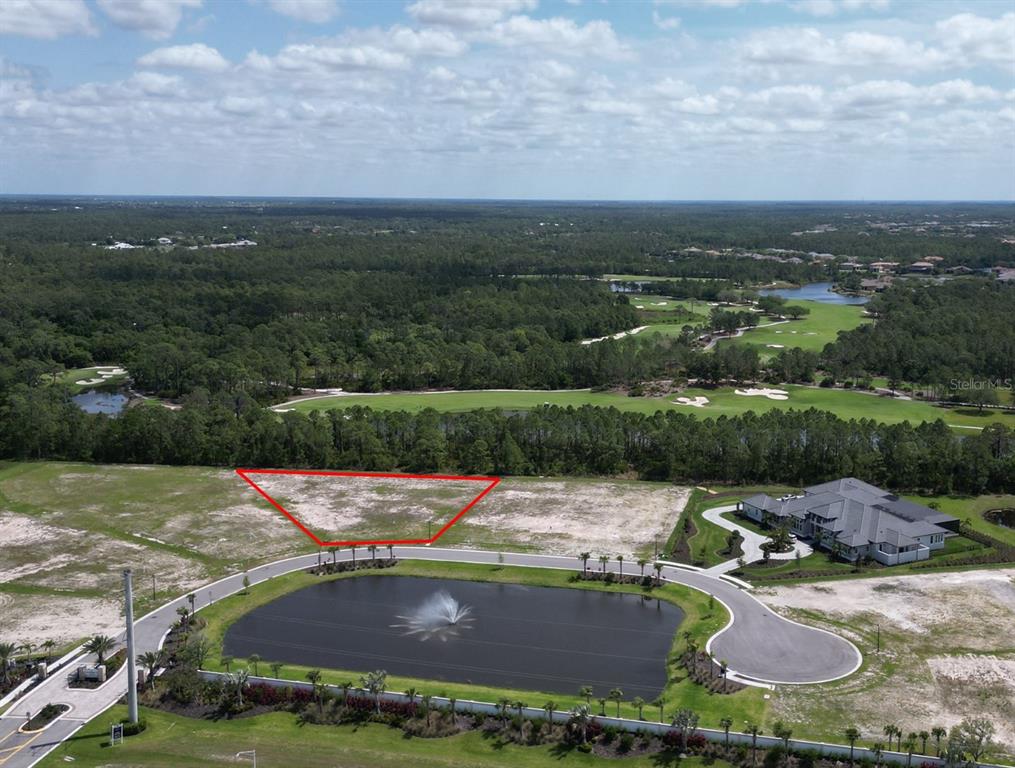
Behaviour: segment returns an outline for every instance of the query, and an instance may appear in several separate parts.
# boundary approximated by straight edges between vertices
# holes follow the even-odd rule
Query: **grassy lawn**
[[[698,498],[694,504],[689,504],[685,515],[690,513],[696,532],[687,542],[695,564],[705,567],[710,567],[729,560],[735,556],[724,552],[729,531],[705,519],[703,513],[712,508],[732,505],[741,498],[758,493],[767,493],[771,495],[779,495],[789,492],[788,488],[780,486],[767,486],[741,490],[737,495],[727,496]],[[729,513],[728,517],[747,527],[767,535],[756,526],[735,517],[733,513]]]
[[[455,412],[489,408],[509,410],[528,410],[545,404],[566,407],[595,406],[648,414],[663,410],[674,410],[699,418],[739,415],[751,411],[760,413],[775,409],[817,409],[829,411],[845,419],[871,419],[885,423],[934,421],[940,419],[953,426],[982,428],[996,420],[1015,427],[1015,414],[987,413],[980,415],[971,410],[946,409],[923,402],[899,400],[848,390],[786,385],[781,388],[789,393],[788,400],[781,401],[735,395],[734,388],[689,388],[682,394],[687,397],[706,396],[710,402],[704,409],[675,404],[670,397],[629,397],[624,394],[586,390],[546,391],[540,390],[401,393],[324,397],[278,406],[304,412],[361,406],[382,410],[417,412],[430,408],[444,412]],[[658,326],[679,334],[679,325]],[[641,333],[652,333],[657,328],[653,326]]]
[[[751,329],[740,337],[718,343],[754,346],[763,358],[771,357],[780,350],[766,345],[777,344],[787,348],[798,348],[810,351],[820,352],[826,344],[835,341],[838,332],[852,329],[870,320],[863,318],[863,306],[832,304],[814,301],[789,301],[789,304],[803,306],[810,309],[810,314],[798,320],[768,327]],[[766,323],[772,320],[759,318],[759,322]]]
[[[974,530],[983,533],[1015,547],[1015,530],[991,523],[983,518],[983,512],[994,509],[1015,507],[1015,495],[985,495],[978,497],[952,496],[928,497],[907,497],[923,505],[934,501],[938,504],[941,511],[968,522]]]
[[[227,628],[242,615],[287,593],[326,579],[355,578],[366,573],[385,577],[422,576],[643,594],[645,590],[631,585],[604,585],[597,582],[570,582],[572,572],[559,570],[428,562],[404,560],[392,569],[318,577],[304,572],[296,572],[253,587],[248,595],[234,595],[200,611],[207,622],[205,633],[212,642],[214,650],[205,665],[210,670],[226,671],[220,662],[220,651]],[[716,695],[685,679],[685,672],[676,664],[671,651],[671,658],[659,661],[666,664],[669,682],[663,692],[664,711],[667,715],[682,707],[690,707],[700,714],[702,726],[717,727],[721,717],[730,716],[738,722],[747,719],[762,721],[767,708],[762,689],[750,688],[731,695]],[[403,691],[413,687],[422,693],[480,701],[495,702],[505,696],[537,707],[549,700],[555,701],[558,709],[569,709],[581,701],[577,688],[571,696],[530,690],[515,690],[404,677],[388,676],[388,690]],[[674,638],[674,652],[683,645],[682,632],[691,631],[692,638],[701,645],[728,622],[728,614],[720,604],[709,605],[709,596],[680,585],[669,584],[651,591],[651,595],[678,605],[686,613],[678,638]],[[323,670],[325,682],[336,684],[349,680],[357,683],[364,670]],[[286,663],[280,674],[285,679],[303,680],[309,668]],[[628,702],[621,705],[622,716],[637,718],[637,709]],[[644,716],[648,719],[658,718],[658,707],[645,707]],[[606,695],[608,691],[595,691],[593,699]],[[270,658],[260,662],[266,668]],[[632,563],[632,573],[638,569]],[[576,570],[581,566],[575,559]]]
[[[149,708],[141,711],[149,726],[143,734],[129,738],[114,748],[108,746],[109,726],[126,715],[126,707],[117,706],[88,723],[80,732],[40,763],[40,768],[55,768],[69,764],[110,768],[196,768],[200,766],[245,764],[233,758],[239,751],[256,750],[259,767],[296,766],[303,768],[403,768],[409,766],[424,768],[460,768],[465,765],[480,768],[540,768],[552,766],[601,766],[604,760],[573,750],[551,746],[516,746],[476,732],[438,739],[409,738],[400,730],[377,724],[333,726],[300,725],[296,715],[279,711],[254,717],[214,722],[180,717]],[[705,765],[700,758],[670,759],[660,755],[625,759],[622,765],[634,768],[657,768],[668,765],[695,768]],[[729,768],[721,761],[713,764],[718,768]]]

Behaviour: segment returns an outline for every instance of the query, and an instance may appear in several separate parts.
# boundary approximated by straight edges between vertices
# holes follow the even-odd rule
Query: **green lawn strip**
[[[683,645],[683,631],[690,631],[693,640],[703,647],[707,639],[728,624],[728,614],[717,601],[710,608],[708,595],[681,585],[668,584],[648,592],[634,585],[605,585],[598,582],[569,581],[574,571],[403,560],[393,569],[362,571],[319,577],[301,571],[285,575],[251,588],[247,595],[233,595],[199,611],[208,624],[204,630],[214,649],[204,666],[209,670],[224,671],[220,656],[225,633],[229,626],[247,612],[294,590],[326,580],[353,578],[364,575],[437,577],[640,594],[649,594],[677,605],[684,611],[685,617],[667,662],[669,682],[663,693],[666,715],[681,707],[689,707],[700,713],[702,726],[717,727],[720,719],[726,716],[762,720],[767,705],[760,689],[750,688],[731,695],[716,695],[686,679],[684,670],[676,663],[676,653]],[[558,709],[568,709],[581,702],[577,689],[570,695],[453,683],[389,675],[387,689],[400,692],[412,687],[424,693],[493,703],[506,696],[540,708],[548,699],[555,701]],[[351,681],[357,684],[364,671],[322,670],[325,682],[333,684]],[[280,674],[286,679],[303,680],[310,667],[285,664]],[[625,700],[620,709],[623,716],[637,718],[637,710]],[[658,718],[658,708],[645,707],[645,719]],[[607,696],[608,691],[595,691],[595,698]],[[261,664],[264,668],[271,660],[266,658]],[[231,668],[244,664],[238,659]],[[576,557],[575,572],[581,567]],[[615,705],[611,704],[607,710],[615,712]]]
[[[80,380],[99,379],[98,370],[109,370],[122,366],[111,364],[112,365],[93,366],[68,370],[57,374],[55,378],[51,375],[44,375],[41,380],[46,383],[54,383],[61,384],[69,388],[73,394],[78,394],[92,389],[103,390],[116,388],[123,384],[128,378],[128,374],[117,374],[108,378],[97,384],[83,385],[75,383]]]
[[[674,410],[698,418],[740,415],[751,411],[761,413],[774,409],[787,410],[804,410],[814,408],[831,412],[844,419],[871,419],[883,423],[920,422],[942,420],[951,426],[984,427],[996,421],[1015,426],[1015,414],[987,413],[980,415],[970,411],[949,409],[918,401],[905,401],[851,390],[783,385],[790,397],[783,401],[736,395],[733,387],[689,388],[682,393],[686,397],[704,396],[710,400],[704,409],[674,404],[675,397],[631,397],[616,392],[523,390],[504,392],[479,391],[426,393],[397,393],[374,395],[350,395],[309,399],[279,406],[304,412],[361,406],[382,410],[399,410],[417,412],[430,408],[443,412],[453,412],[492,408],[508,410],[526,410],[545,405],[614,407],[622,411],[652,414],[658,411]],[[662,332],[679,333],[678,326],[659,326]],[[644,333],[652,333],[656,326],[651,326]]]
[[[450,737],[429,739],[407,737],[401,730],[378,724],[332,726],[301,725],[295,714],[279,712],[231,720],[210,721],[186,718],[146,708],[141,711],[149,726],[142,734],[125,739],[122,745],[108,747],[110,726],[126,715],[126,708],[118,705],[94,719],[39,764],[40,768],[52,768],[72,764],[113,768],[197,768],[210,765],[238,765],[235,753],[256,749],[259,766],[299,766],[303,768],[403,768],[407,765],[422,768],[548,768],[552,766],[601,766],[603,759],[558,745],[526,746],[504,743],[494,737],[474,731]],[[659,768],[670,765],[686,768],[701,768],[706,764],[698,757],[681,759],[655,756],[624,758],[623,765],[632,768]],[[730,768],[726,762],[715,761],[714,768]]]
[[[747,488],[727,488],[714,495],[703,495],[696,498],[693,505],[689,502],[688,509],[697,532],[688,541],[690,551],[696,563],[700,560],[706,568],[733,559],[730,554],[721,554],[726,547],[726,539],[730,531],[702,517],[705,511],[716,507],[733,505],[741,499],[760,492],[778,496],[789,491],[783,486],[759,486]],[[731,513],[726,516],[739,524],[744,524],[743,520]],[[758,525],[744,525],[762,534],[767,535]]]

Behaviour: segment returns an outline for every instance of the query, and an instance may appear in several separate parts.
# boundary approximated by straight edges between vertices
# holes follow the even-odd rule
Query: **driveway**
[[[768,538],[729,519],[725,515],[735,512],[736,505],[729,505],[708,509],[701,514],[704,519],[727,530],[736,531],[743,537],[741,544],[743,552],[743,559],[749,564],[763,559],[764,553],[761,546]],[[783,553],[771,553],[771,559],[780,560],[794,559],[799,552],[801,558],[810,555],[813,551],[811,546],[797,539],[793,550]],[[738,566],[737,559],[731,559],[705,570],[709,575],[717,575],[735,570]]]

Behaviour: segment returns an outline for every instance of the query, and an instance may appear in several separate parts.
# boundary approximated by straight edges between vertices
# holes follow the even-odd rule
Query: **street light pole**
[[[125,598],[127,660],[128,672],[128,713],[130,722],[136,724],[138,720],[137,679],[135,661],[133,606],[132,583],[132,570],[128,568],[123,571]]]

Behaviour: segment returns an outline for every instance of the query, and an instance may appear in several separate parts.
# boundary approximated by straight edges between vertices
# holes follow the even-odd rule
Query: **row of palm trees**
[[[331,554],[332,560],[332,565],[337,565],[337,553],[341,551],[341,547],[335,546],[331,546],[326,549]],[[378,545],[369,545],[365,548],[369,551],[372,561],[376,559]],[[348,547],[352,556],[352,562],[355,568],[357,545],[351,545]],[[389,544],[386,547],[388,551],[388,555],[389,559],[394,559],[393,550],[393,545]],[[320,564],[320,551],[319,553],[319,566]]]
[[[11,670],[15,665],[18,655],[22,656],[25,663],[29,666],[39,658],[33,658],[38,650],[43,650],[45,660],[51,658],[56,647],[56,642],[50,638],[40,644],[36,644],[30,641],[19,643],[0,641],[0,679],[5,686],[12,682]]]
[[[659,583],[661,578],[661,572],[664,566],[661,562],[653,562],[644,558],[640,558],[636,561],[640,569],[640,575],[644,579],[646,568],[650,563],[655,571],[656,582]],[[577,558],[582,562],[583,576],[588,576],[588,564],[592,557],[592,553],[588,551],[580,552]],[[608,563],[609,564],[613,558],[605,554],[598,557],[598,561],[601,567],[601,572],[605,575]],[[624,573],[623,568],[625,559],[623,555],[617,555],[616,558],[619,568],[619,574],[622,580]]]

